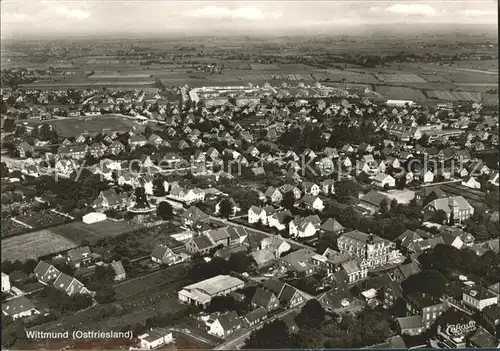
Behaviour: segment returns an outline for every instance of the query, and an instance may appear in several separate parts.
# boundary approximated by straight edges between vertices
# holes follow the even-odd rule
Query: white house
[[[464,186],[474,189],[480,189],[481,187],[481,183],[477,181],[474,177],[470,176],[463,180],[461,184]]]
[[[35,307],[31,301],[24,296],[20,296],[13,299],[9,300],[2,304],[2,311],[4,315],[12,317],[13,319],[17,319],[31,316],[40,313]]]
[[[314,196],[318,196],[321,190],[319,186],[317,184],[310,182],[303,182],[302,184],[302,188],[305,194],[308,194]]]
[[[489,290],[481,286],[474,286],[467,288],[463,291],[462,300],[465,304],[477,310],[481,311],[485,308],[492,305],[496,305],[498,302],[498,296]]]
[[[431,171],[429,170],[424,174],[423,179],[424,183],[432,183],[434,180],[434,173]]]
[[[395,185],[395,180],[392,176],[385,174],[380,173],[378,174],[372,178],[372,184],[382,188],[389,187],[394,187]]]
[[[55,164],[55,171],[56,173],[68,176],[72,174],[71,173],[77,169],[77,165],[72,160],[66,159],[59,159]]]
[[[265,210],[259,207],[253,206],[252,205],[248,211],[248,223],[251,224],[260,222],[265,225],[267,224],[267,218]]]
[[[8,291],[11,289],[11,285],[10,280],[8,275],[2,272],[1,275],[1,291],[3,292]]]
[[[289,233],[291,237],[310,237],[316,234],[319,229],[321,224],[321,220],[317,215],[313,215],[305,218],[301,217],[297,217],[289,223]]]
[[[322,200],[318,197],[315,197],[311,195],[306,194],[300,201],[300,206],[307,209],[311,210],[315,210],[322,211],[325,207]]]
[[[283,211],[277,212],[268,217],[268,225],[275,228],[280,231],[285,229],[286,227],[286,223],[287,219],[291,218],[292,216],[291,212],[289,210],[285,210]]]
[[[235,311],[231,311],[219,316],[214,322],[210,325],[208,333],[216,336],[223,339],[233,334],[237,331],[241,329],[242,325],[242,321]]]
[[[155,328],[137,337],[140,341],[140,348],[145,350],[149,350],[157,348],[161,346],[169,343],[173,341],[172,332],[161,328]]]

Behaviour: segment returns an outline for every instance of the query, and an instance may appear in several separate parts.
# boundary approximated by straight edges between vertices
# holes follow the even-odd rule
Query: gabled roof
[[[21,296],[14,298],[2,303],[2,312],[9,315],[10,316],[15,316],[21,313],[29,311],[34,309],[35,307],[31,301],[29,300],[24,296]]]
[[[422,320],[420,316],[410,316],[408,317],[403,317],[397,318],[397,322],[399,326],[402,330],[416,328],[423,328],[423,324]]]
[[[255,292],[252,298],[251,302],[256,305],[259,306],[268,306],[268,305],[273,298],[273,297],[277,299],[276,295],[271,291],[260,287],[258,287]]]

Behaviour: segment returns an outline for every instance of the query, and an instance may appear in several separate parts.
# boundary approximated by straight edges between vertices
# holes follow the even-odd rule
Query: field
[[[74,242],[54,233],[50,230],[46,230],[42,230],[22,235],[12,237],[2,240],[2,246],[1,250],[2,254],[2,261],[14,261],[16,260],[25,261],[29,259],[36,259],[39,257],[52,254],[70,249],[79,246]]]
[[[90,224],[86,224],[82,222],[74,222],[50,228],[50,231],[56,235],[64,237],[74,242],[81,243],[84,239],[90,242],[94,242],[104,238],[115,237],[141,228],[141,226],[137,224],[133,224],[126,221],[122,221],[118,222],[110,220],[106,220],[101,222]]]
[[[67,217],[54,212],[50,210],[38,211],[40,212],[29,213],[16,217],[17,220],[30,226],[34,228],[41,228],[46,227],[52,225],[56,225],[64,223],[72,220]]]
[[[425,95],[418,89],[411,88],[407,87],[398,86],[394,86],[376,85],[374,91],[380,94],[389,99],[405,99],[417,101],[422,101],[426,100]]]
[[[380,81],[390,83],[424,83],[427,81],[426,80],[417,75],[411,74],[393,74],[389,73],[387,74],[375,74],[375,75]]]
[[[433,90],[431,91],[426,91],[427,96],[430,98],[434,98],[439,100],[460,101],[466,101],[481,102],[481,94],[476,92],[472,92],[444,91],[439,91]]]
[[[125,132],[131,131],[135,128],[140,128],[140,126],[132,119],[123,118],[118,115],[105,115],[103,116],[79,118],[72,118],[53,120],[45,122],[53,127],[61,137],[76,137],[83,133],[96,134],[100,132],[110,131]]]
[[[27,227],[15,222],[10,219],[5,219],[1,220],[1,237],[4,237],[11,236],[25,232],[30,229],[27,228]]]

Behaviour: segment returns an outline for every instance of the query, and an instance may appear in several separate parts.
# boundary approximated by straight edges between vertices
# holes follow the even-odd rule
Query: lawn
[[[25,261],[29,259],[36,259],[39,257],[65,251],[78,246],[78,244],[73,241],[56,234],[50,230],[46,229],[22,235],[12,237],[2,240],[2,246],[1,250],[2,254],[2,261],[14,261],[16,260]]]
[[[82,222],[74,222],[51,228],[50,231],[56,234],[78,243],[82,243],[84,239],[90,242],[95,242],[104,238],[114,237],[142,228],[142,225],[131,223],[127,221],[118,221],[106,220],[101,222],[90,224],[86,224]]]

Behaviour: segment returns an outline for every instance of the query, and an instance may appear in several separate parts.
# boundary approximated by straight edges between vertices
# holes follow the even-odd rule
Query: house
[[[325,207],[322,200],[318,197],[315,197],[311,195],[307,194],[302,197],[299,203],[299,206],[308,210],[312,210],[323,211],[324,207]]]
[[[486,307],[498,304],[498,296],[484,287],[477,285],[479,286],[465,287],[462,294],[462,300],[464,304],[470,307],[475,310],[481,311]]]
[[[268,217],[268,226],[276,228],[279,231],[284,230],[287,226],[288,221],[292,218],[292,213],[288,210],[284,210],[275,213]]]
[[[109,209],[123,209],[127,207],[129,203],[129,197],[130,197],[128,193],[124,192],[117,194],[114,189],[110,189],[112,190],[101,191],[96,199],[93,204],[93,207],[106,210]]]
[[[308,182],[306,181],[302,183],[302,189],[304,193],[315,197],[318,196],[321,190],[319,186],[317,184],[310,182]]]
[[[286,184],[282,186],[279,189],[282,194],[285,194],[289,192],[293,192],[295,199],[298,200],[302,195],[302,194],[301,190],[297,187],[292,185]]]
[[[393,279],[397,280],[398,281],[403,281],[407,279],[411,276],[420,272],[421,270],[417,263],[415,262],[409,262],[411,263],[404,264],[397,267],[393,272]]]
[[[274,258],[280,258],[284,252],[288,252],[291,248],[290,244],[279,235],[275,235],[264,238],[260,241],[259,246],[259,251],[265,250],[269,250],[273,254]]]
[[[186,250],[191,253],[193,254],[198,253],[203,255],[209,253],[211,249],[212,249],[218,246],[212,241],[210,236],[202,235],[194,237],[193,238],[186,242]]]
[[[8,275],[2,272],[1,275],[2,280],[1,281],[1,291],[4,292],[10,291],[11,287],[10,279]]]
[[[79,268],[84,266],[88,266],[92,262],[92,258],[90,248],[87,246],[83,246],[85,247],[81,247],[69,250],[67,254],[67,260],[68,264],[75,268]]]
[[[48,284],[53,281],[58,277],[61,272],[56,268],[52,265],[47,263],[47,262],[40,260],[42,261],[39,261],[33,272],[35,276],[41,283]]]
[[[136,134],[138,135],[133,135],[129,138],[128,142],[131,149],[135,149],[137,147],[141,147],[147,144],[148,142],[148,140],[144,135],[140,134]]]
[[[400,334],[404,335],[408,335],[412,336],[419,335],[426,329],[422,320],[420,316],[416,315],[417,316],[413,316],[403,317],[397,318],[397,323]]]
[[[491,305],[484,308],[483,308],[482,312],[483,318],[486,324],[487,329],[494,333],[496,332],[498,336],[498,334],[497,329],[498,331],[498,327],[500,324],[500,307],[497,303],[497,305]]]
[[[428,187],[424,187],[416,192],[415,193],[415,198],[418,204],[423,206],[427,204],[428,202],[438,198],[441,198],[446,197],[446,193],[440,188],[436,186],[430,186]]]
[[[371,215],[373,215],[380,212],[382,204],[385,202],[387,209],[389,209],[391,203],[388,197],[381,193],[372,189],[371,191],[361,197],[359,200],[358,206],[369,211]]]
[[[23,141],[16,146],[16,150],[20,158],[25,158],[32,157],[32,156],[34,152],[34,148],[30,145],[27,142]]]
[[[330,233],[336,236],[340,235],[341,234],[345,231],[345,229],[337,220],[332,218],[328,218],[320,227],[320,235]]]
[[[500,348],[500,343],[498,339],[494,336],[496,332],[489,333],[486,329],[480,326],[475,330],[473,331],[471,336],[468,337],[468,343],[469,347],[473,348],[488,349],[496,349]]]
[[[499,173],[498,171],[494,171],[490,173],[490,176],[488,182],[493,185],[498,187],[499,185]]]
[[[267,200],[273,203],[280,203],[282,200],[283,196],[279,189],[272,187],[270,187],[266,190],[265,195]]]
[[[262,223],[263,225],[267,225],[267,218],[266,213],[263,208],[262,208],[255,206],[251,206],[249,210],[248,211],[248,223],[251,224],[258,223]]]
[[[354,298],[351,293],[349,289],[343,287],[341,288],[333,288],[328,291],[321,294],[317,299],[326,311],[333,312],[340,309],[348,307],[354,300]]]
[[[221,227],[222,228],[213,229],[206,232],[205,233],[206,236],[210,237],[210,241],[214,243],[214,246],[218,246],[221,245],[225,247],[229,246],[230,240],[230,235],[228,231],[227,232],[227,228]]]
[[[411,293],[406,296],[406,304],[407,316],[420,316],[421,319],[424,325],[425,329],[429,328],[439,317],[442,314],[447,310],[449,306],[447,302],[443,302],[439,300],[439,299],[424,293],[417,292],[415,293]]]
[[[423,176],[423,179],[424,183],[432,183],[434,180],[434,173],[432,171],[428,170]]]
[[[119,141],[118,140],[114,140],[108,147],[107,149],[107,153],[111,154],[116,156],[120,154],[125,150],[125,146]]]
[[[161,328],[152,328],[146,333],[138,336],[140,343],[140,349],[144,350],[148,350],[157,349],[161,346],[165,345],[173,341],[172,332],[168,330]]]
[[[403,290],[399,281],[392,280],[390,283],[385,286],[383,293],[383,308],[388,309],[389,309],[394,306],[397,302],[398,301],[402,301],[403,295]]]
[[[299,278],[300,277],[309,276],[313,274],[314,268],[313,264],[311,262],[311,257],[316,254],[309,248],[302,248],[295,251],[290,252],[281,258],[281,263],[288,271],[295,272]]]
[[[264,308],[268,312],[275,310],[279,307],[279,300],[274,293],[269,290],[264,289],[258,286],[251,300],[251,304],[253,308]]]
[[[391,176],[386,174],[380,173],[370,179],[372,179],[372,184],[378,187],[383,188],[391,188],[395,186],[395,179]]]
[[[481,187],[481,183],[478,181],[477,181],[475,177],[471,176],[467,177],[461,182],[462,185],[472,189],[480,189]]]
[[[194,223],[201,222],[206,222],[209,220],[209,216],[195,206],[191,206],[181,214],[181,222],[182,226],[187,227],[192,227]]]
[[[441,210],[445,212],[447,217],[448,221],[452,220],[453,223],[460,223],[471,217],[474,213],[474,209],[463,196],[454,196],[450,197],[441,198],[434,200],[425,205],[424,209],[424,213],[427,218],[432,218],[435,212]]]
[[[68,176],[78,169],[78,165],[72,160],[68,159],[60,159],[55,162],[55,173],[60,174]]]
[[[302,217],[296,216],[289,224],[289,233],[291,237],[297,237],[301,238],[310,237],[316,234],[321,224],[321,221],[318,215],[313,215],[308,217]]]
[[[3,314],[10,317],[15,320],[16,319],[32,316],[40,313],[29,299],[24,296],[21,296],[8,300],[2,304],[2,310]]]
[[[68,295],[71,296],[79,294],[88,294],[89,290],[79,281],[75,278],[71,277],[64,273],[60,273],[56,279],[53,283],[53,287],[64,292]]]
[[[151,260],[156,263],[162,265],[168,265],[168,266],[176,264],[181,262],[185,259],[180,255],[174,253],[172,249],[165,245],[157,245],[151,254]]]
[[[336,240],[341,253],[348,252],[362,260],[361,265],[363,267],[367,267],[374,268],[388,263],[398,256],[399,252],[396,248],[396,244],[388,240],[372,234],[368,234],[355,230],[343,234]]]
[[[111,261],[111,266],[113,269],[115,273],[115,276],[114,281],[120,281],[126,279],[126,274],[125,270],[121,261],[113,261],[112,263]]]
[[[219,316],[210,326],[208,333],[216,336],[220,338],[224,339],[228,337],[236,332],[242,328],[242,322],[240,318],[235,311],[231,311],[226,313]]]
[[[57,149],[57,154],[59,158],[68,158],[77,159],[79,160],[84,159],[87,154],[89,148],[87,144],[81,143],[82,144],[62,145]]]
[[[321,182],[321,190],[323,194],[327,196],[333,194],[335,194],[335,185],[334,187],[335,181],[332,179],[327,179]]]
[[[266,309],[262,307],[258,307],[258,308],[248,313],[242,318],[244,323],[245,327],[250,328],[255,326],[262,322],[266,319],[267,315],[267,311]]]
[[[91,156],[97,159],[98,159],[104,156],[106,152],[107,148],[105,145],[99,142],[95,142],[89,147],[88,151]]]
[[[341,270],[347,277],[347,283],[351,284],[363,279],[367,279],[367,268],[364,262],[359,263],[357,259],[351,259],[346,261],[345,261],[340,264]]]
[[[295,307],[305,302],[305,298],[303,294],[297,289],[288,284],[273,278],[264,281],[263,288],[273,292],[280,301],[280,303],[290,308]]]

